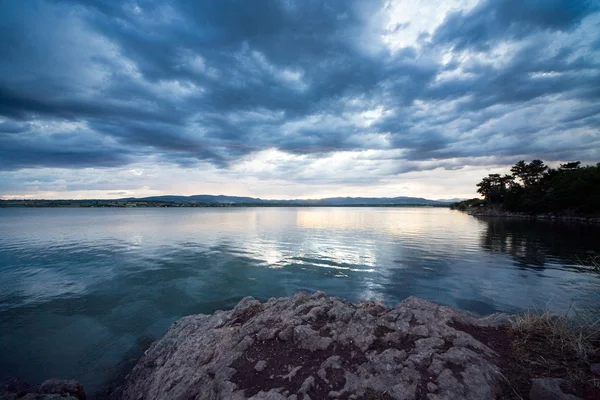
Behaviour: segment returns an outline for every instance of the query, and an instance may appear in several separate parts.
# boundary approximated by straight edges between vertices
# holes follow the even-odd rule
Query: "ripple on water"
[[[123,360],[141,352],[140,345],[160,336],[176,318],[193,313],[209,313],[221,308],[231,308],[242,296],[251,295],[265,301],[268,297],[290,295],[299,290],[320,290],[355,301],[374,298],[392,305],[412,294],[476,312],[517,311],[534,306],[548,306],[557,311],[567,310],[571,303],[600,305],[600,279],[578,264],[590,249],[600,253],[600,227],[478,219],[445,209],[423,208],[286,208],[254,209],[39,209],[28,210],[0,209],[0,378],[16,373],[34,384],[54,375],[81,380],[91,393],[113,375]]]

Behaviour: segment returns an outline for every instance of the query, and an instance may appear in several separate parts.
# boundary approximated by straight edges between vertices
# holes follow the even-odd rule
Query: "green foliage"
[[[477,184],[478,191],[490,204],[501,204],[507,211],[534,213],[568,213],[586,215],[595,215],[600,214],[600,163],[594,166],[587,166],[581,167],[579,161],[571,162],[560,165],[557,169],[549,168],[540,160],[534,160],[529,163],[521,160],[511,168],[512,175],[501,176],[497,174],[490,174]]]

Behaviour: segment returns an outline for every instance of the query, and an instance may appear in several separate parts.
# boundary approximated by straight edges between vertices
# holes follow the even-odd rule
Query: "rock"
[[[373,396],[395,399],[420,398],[425,395],[437,399],[489,400],[502,397],[501,377],[497,366],[498,354],[457,327],[467,325],[478,327],[496,325],[499,319],[481,317],[411,296],[392,309],[374,302],[364,302],[357,305],[319,292],[309,296],[303,293],[290,298],[271,299],[264,304],[247,296],[232,311],[220,311],[212,315],[198,315],[185,317],[171,327],[164,337],[152,345],[130,374],[121,390],[123,400],[182,399],[284,399],[369,398]]]
[[[436,392],[438,388],[434,383],[430,382],[428,383],[427,384],[427,390],[430,392]]]
[[[32,387],[17,379],[11,379],[2,385],[2,391],[0,391],[0,400],[11,400],[15,399],[24,400],[85,400],[86,396],[81,383],[73,380],[62,380],[54,379],[48,380],[41,384],[39,388]]]
[[[298,366],[294,368],[287,374],[281,378],[291,381],[295,377],[298,372],[302,367],[300,366]]]
[[[261,360],[257,362],[254,368],[256,371],[260,372],[265,369],[266,365],[267,365],[266,361],[262,360]]]
[[[312,351],[319,350],[325,350],[331,344],[332,340],[331,338],[321,337],[317,331],[313,330],[310,326],[306,325],[300,325],[295,327],[293,336],[294,340],[298,342],[302,348]]]
[[[304,394],[308,392],[312,387],[314,384],[315,380],[313,376],[309,376],[302,384],[298,392],[302,394]]]
[[[27,393],[32,390],[28,384],[21,380],[17,378],[11,378],[2,383],[0,394],[1,395],[8,397],[9,394],[14,395],[14,397],[23,397]]]
[[[81,400],[85,400],[86,396],[82,384],[77,381],[73,380],[69,380],[49,379],[44,382],[40,385],[39,392],[41,394],[55,394],[62,395],[63,397],[68,395],[76,399]]]
[[[600,376],[600,363],[596,364],[593,364],[590,368],[590,370],[593,374],[598,375]]]
[[[564,393],[560,387],[564,380],[555,378],[545,378],[541,379],[532,379],[532,386],[529,395],[530,400],[582,400],[574,395]]]

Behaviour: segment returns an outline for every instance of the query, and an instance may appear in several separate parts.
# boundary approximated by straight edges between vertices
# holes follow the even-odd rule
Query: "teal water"
[[[599,300],[600,277],[579,266],[591,250],[600,253],[600,226],[514,220],[478,219],[460,212],[438,208],[239,208],[43,209],[0,209],[0,379],[16,375],[33,384],[53,376],[81,380],[90,394],[120,373],[153,340],[162,336],[173,321],[185,315],[230,308],[243,296],[252,295],[262,300],[303,290],[320,290],[355,301],[376,299],[392,305],[412,295],[484,314],[499,311],[519,311],[536,306],[564,312],[572,305],[596,305]]]

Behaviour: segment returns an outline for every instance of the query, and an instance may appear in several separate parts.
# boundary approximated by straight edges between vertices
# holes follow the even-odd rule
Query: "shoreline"
[[[263,304],[250,296],[243,299],[230,311],[218,311],[211,315],[195,315],[183,318],[172,326],[164,337],[152,345],[128,376],[124,385],[113,393],[113,399],[134,399],[185,398],[302,400],[331,398],[348,399],[426,399],[430,394],[442,398],[491,399],[508,392],[498,370],[499,359],[494,351],[464,331],[462,327],[474,326],[496,332],[504,313],[483,317],[413,297],[406,299],[393,308],[369,301],[356,304],[318,292],[310,295],[301,292],[292,297],[273,298]]]
[[[570,337],[563,320],[544,315],[498,313],[482,316],[415,297],[408,297],[393,308],[371,300],[357,304],[319,292],[308,294],[301,292],[291,297],[272,298],[262,303],[251,297],[244,298],[231,310],[187,316],[175,322],[164,336],[152,344],[127,374],[98,392],[85,396],[81,384],[75,381],[50,380],[37,387],[29,387],[18,380],[0,390],[0,398],[22,398],[43,400],[56,393],[71,400],[96,399],[211,399],[293,400],[334,399],[412,399],[417,400],[455,398],[478,400],[498,399],[597,398],[600,394],[600,342],[572,343],[587,346],[588,354],[579,356],[566,340]],[[553,344],[558,338],[562,340],[561,345]]]
[[[576,340],[578,332],[563,331],[565,320],[551,318],[549,313],[541,316],[499,313],[483,316],[411,296],[392,308],[370,300],[357,304],[319,292],[308,294],[301,292],[292,297],[274,298],[262,303],[251,297],[244,298],[232,310],[186,317],[176,322],[162,338],[150,347],[128,376],[123,386],[113,392],[113,400],[166,398],[181,399],[196,395],[200,398],[302,400],[327,398],[340,399],[429,399],[462,398],[471,400],[569,398],[600,398],[600,374],[597,378],[590,365],[600,368],[600,345],[593,348],[594,354],[574,357],[583,342],[574,343],[572,349],[564,344],[567,339]],[[538,357],[547,361],[540,367]],[[575,379],[573,370],[583,374]],[[554,343],[560,339],[563,349]]]
[[[484,209],[474,209],[472,208],[464,210],[455,210],[465,212],[470,215],[478,217],[512,218],[517,219],[546,220],[544,221],[567,221],[593,223],[600,223],[600,217],[576,215],[561,213],[549,213],[533,214],[521,212],[510,212],[498,207],[481,207]]]
[[[570,221],[577,222],[596,223],[600,223],[600,217],[592,217],[570,216],[565,216],[549,214],[533,214],[535,215],[520,213],[511,213],[507,212],[500,214],[496,213],[483,212],[479,213],[469,213],[467,214],[479,217],[503,218],[526,219],[536,220],[555,221],[563,221],[567,222]]]

